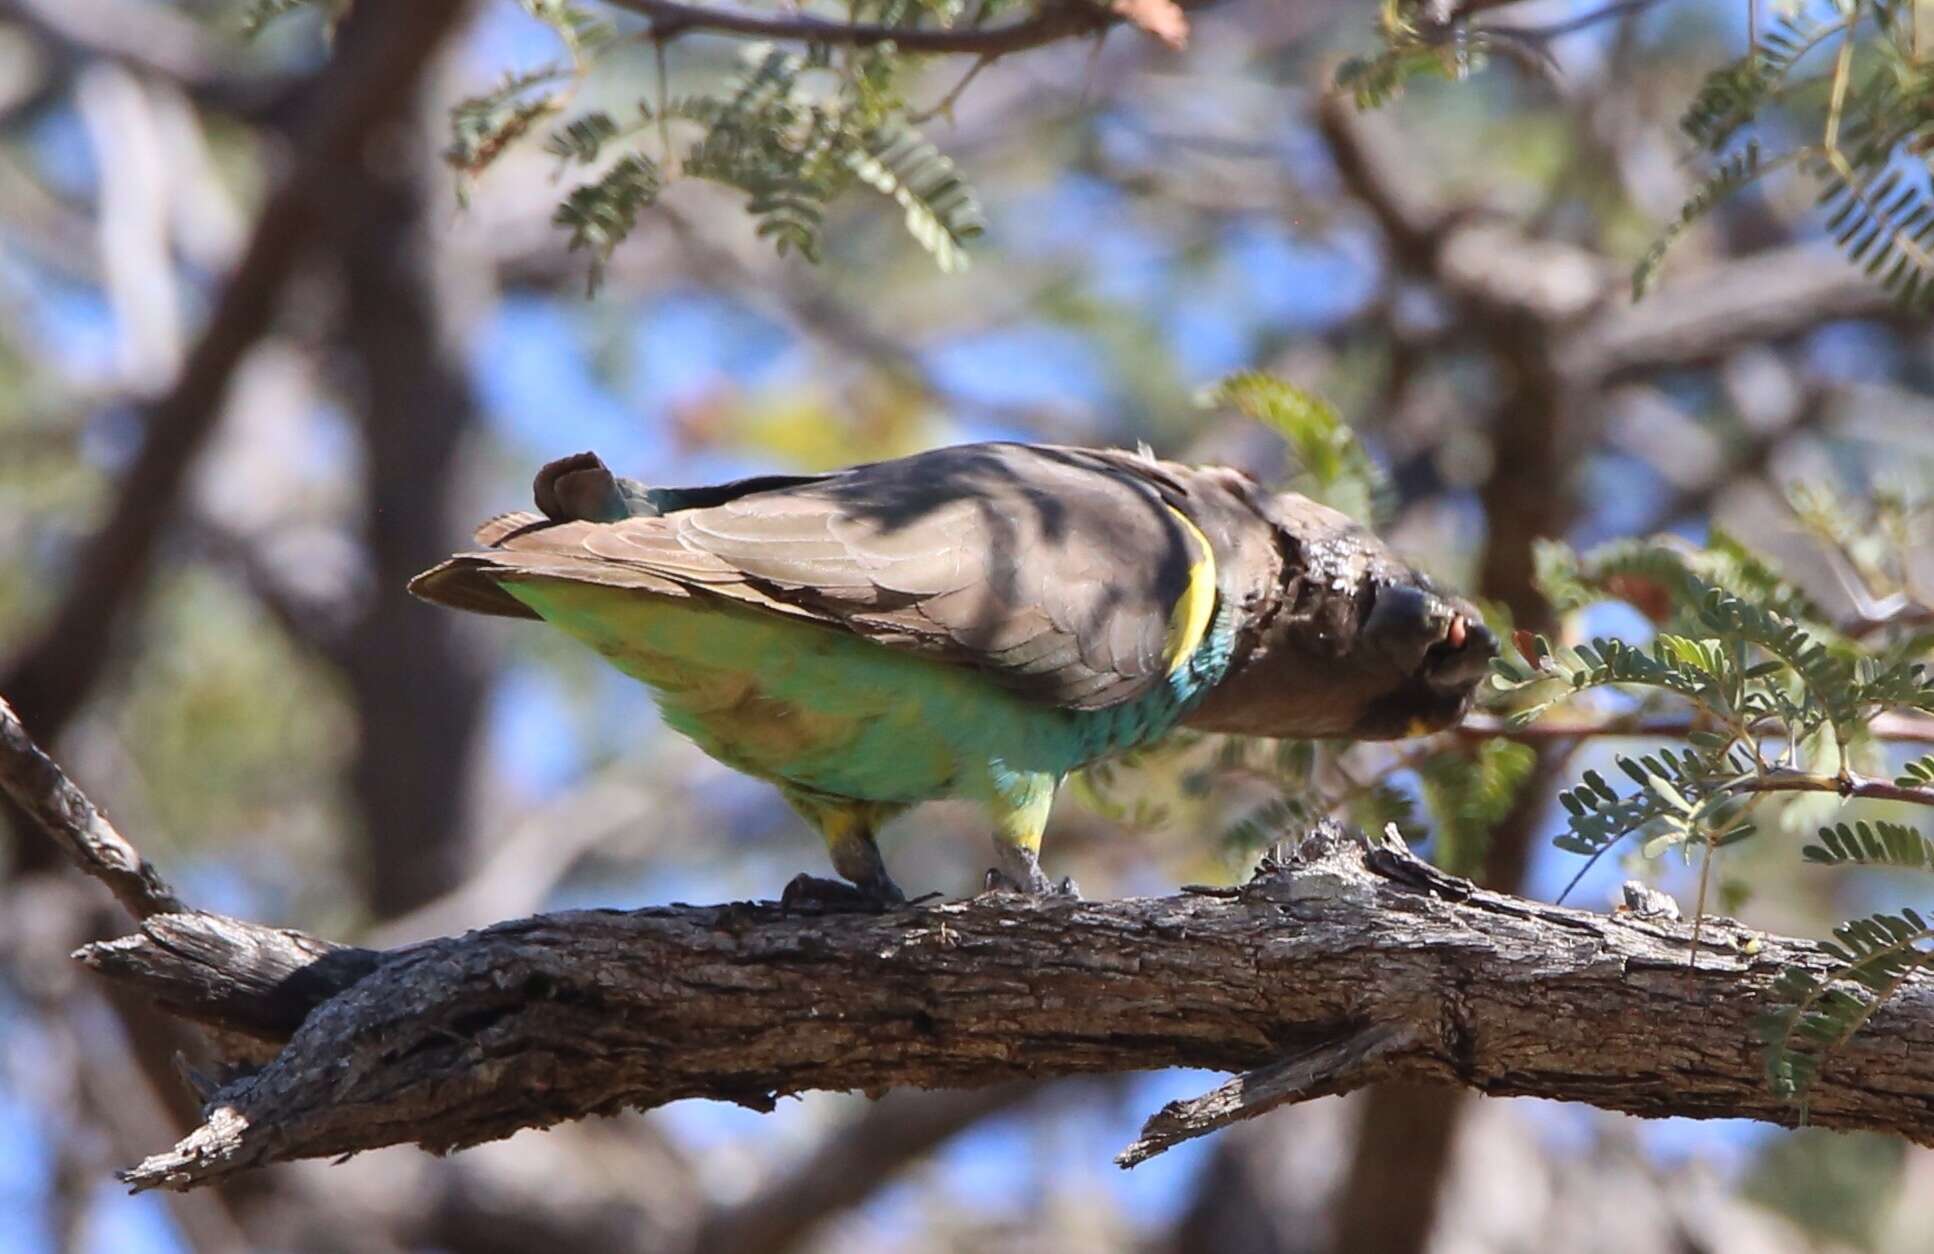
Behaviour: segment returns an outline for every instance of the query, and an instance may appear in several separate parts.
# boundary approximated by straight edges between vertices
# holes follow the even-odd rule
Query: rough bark
[[[0,696],[0,796],[10,800],[49,835],[54,848],[107,887],[134,918],[141,919],[190,909],[134,846],[124,839],[28,733],[8,701]]]
[[[205,1123],[178,1146],[127,1173],[135,1187],[191,1188],[266,1163],[413,1142],[437,1152],[589,1114],[701,1096],[768,1108],[778,1097],[811,1089],[980,1086],[1013,1079],[1184,1066],[1244,1072],[1381,1029],[1407,1035],[1402,1050],[1331,1050],[1344,1064],[1311,1068],[1299,1088],[1269,1087],[1271,1105],[1394,1078],[1577,1101],[1648,1116],[1749,1117],[1791,1125],[1800,1111],[1768,1090],[1751,1025],[1781,968],[1827,965],[1815,946],[1708,919],[1696,962],[1686,924],[1546,906],[1485,890],[1435,870],[1393,844],[1374,848],[1322,831],[1285,866],[1268,865],[1241,891],[1100,903],[993,896],[878,915],[799,913],[759,904],[564,913],[382,954],[373,971],[316,1007],[273,1062],[213,1094]],[[1907,987],[1827,1065],[1810,1099],[1810,1120],[1826,1126],[1885,1130],[1934,1145],[1934,981]],[[228,1013],[204,994],[208,967],[248,961],[256,926],[199,914],[194,926],[235,933],[234,946],[185,954],[168,940],[169,917],[149,921],[143,934],[82,951],[87,964],[210,1022]]]

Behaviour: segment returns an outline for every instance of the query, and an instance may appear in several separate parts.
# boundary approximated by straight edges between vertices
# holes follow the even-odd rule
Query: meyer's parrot
[[[1396,738],[1444,728],[1460,718],[1496,647],[1471,604],[1443,593],[1349,517],[1296,494],[1267,492],[1238,470],[1167,463],[1142,452],[983,442],[820,474],[763,476],[700,488],[655,489],[615,476],[590,452],[546,464],[534,481],[538,512],[500,515],[476,531],[480,551],[458,554],[411,581],[416,596],[463,610],[551,622],[651,688],[667,722],[720,762],[773,783],[827,842],[834,867],[872,904],[903,902],[874,842],[878,827],[916,803],[945,796],[981,799],[993,813],[1000,882],[1033,893],[1056,891],[1039,867],[1038,848],[1057,784],[1072,770],[1155,740],[1177,726],[1272,737]],[[802,876],[795,889],[854,890]]]

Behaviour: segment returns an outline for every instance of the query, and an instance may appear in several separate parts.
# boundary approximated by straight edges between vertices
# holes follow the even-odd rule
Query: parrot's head
[[[1471,602],[1438,589],[1428,577],[1392,553],[1381,540],[1348,517],[1294,494],[1283,494],[1258,504],[1276,531],[1281,557],[1272,582],[1239,636],[1233,668],[1185,721],[1203,730],[1286,738],[1394,739],[1442,730],[1461,719],[1498,648],[1496,640]]]

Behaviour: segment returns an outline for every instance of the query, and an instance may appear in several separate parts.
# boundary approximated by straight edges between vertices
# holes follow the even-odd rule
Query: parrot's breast
[[[645,596],[590,584],[538,579],[505,582],[505,589],[548,621],[595,649],[652,690],[667,723],[721,762],[748,774],[829,795],[894,804],[911,804],[942,796],[985,797],[998,779],[1016,772],[1042,772],[1054,777],[1161,737],[1227,669],[1234,617],[1220,610],[1164,682],[1134,700],[1094,711],[1057,708],[1013,694],[983,673],[877,644],[836,629],[715,601]]]

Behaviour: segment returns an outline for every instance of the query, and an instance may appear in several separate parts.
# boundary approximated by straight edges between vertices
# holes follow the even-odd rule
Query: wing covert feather
[[[1143,459],[1040,446],[985,444],[957,446],[747,493],[703,507],[611,522],[573,521],[509,532],[499,548],[466,557],[499,562],[493,578],[567,578],[633,589],[652,595],[707,595],[813,620],[903,649],[978,668],[1017,692],[1060,705],[1096,709],[1131,700],[1158,683],[1172,665],[1172,621],[1199,563],[1213,560],[1202,532],[1177,514],[1171,472]]]

